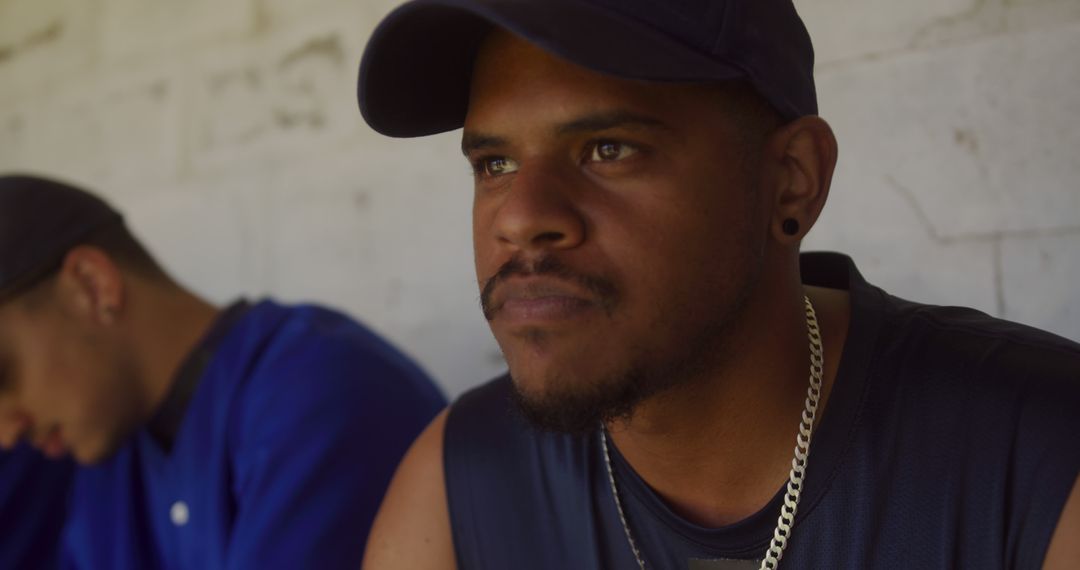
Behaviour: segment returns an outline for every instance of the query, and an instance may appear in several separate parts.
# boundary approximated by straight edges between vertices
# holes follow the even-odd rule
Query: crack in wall
[[[1023,14],[1037,14],[1046,7],[1047,2],[1025,4],[999,0],[979,0],[974,7],[960,14],[940,18],[917,28],[909,41],[903,45],[866,50],[862,53],[820,61],[816,68],[817,74],[864,64],[878,62],[911,54],[925,53],[967,46],[995,40],[1004,35],[1031,33],[1068,25],[1080,20],[1080,11],[1067,17],[1050,20],[1035,18],[1028,24],[1013,25],[1014,21],[1024,22]],[[980,18],[984,20],[983,29],[978,31],[963,31],[963,26],[975,25]]]
[[[910,209],[927,237],[935,244],[944,247],[966,243],[974,243],[989,244],[991,249],[995,308],[998,317],[1005,318],[1008,310],[1005,288],[1005,263],[1003,249],[1004,241],[1010,239],[1032,239],[1080,235],[1080,225],[1067,226],[1045,229],[1015,230],[998,230],[950,236],[943,236],[936,228],[912,190],[901,184],[892,175],[886,175],[885,182],[897,193]]]
[[[986,32],[990,33],[1001,32],[1004,28],[1004,18],[1000,17],[1003,6],[1003,0],[975,0],[974,4],[967,10],[958,14],[938,18],[916,30],[907,45],[907,49],[915,49],[923,46],[929,36],[940,32],[940,30],[945,30],[972,23],[979,19],[990,20],[992,16],[998,15],[998,22],[991,22],[991,28]],[[992,4],[992,8],[988,8]]]
[[[894,190],[904,201],[909,207],[927,236],[935,244],[945,246],[971,242],[986,243],[1004,239],[1028,239],[1058,237],[1080,234],[1080,224],[1044,228],[1007,230],[1007,229],[962,233],[951,235],[944,235],[939,232],[912,190],[901,184],[892,175],[886,175],[885,180],[888,186]]]
[[[1000,318],[1005,318],[1007,310],[1004,287],[1004,262],[1002,248],[1002,239],[999,238],[994,240],[992,246],[993,278],[994,282],[995,304],[996,313]]]
[[[301,46],[290,51],[281,58],[278,64],[278,68],[288,68],[308,58],[324,58],[334,65],[339,67],[344,64],[345,54],[340,37],[335,32],[323,36],[311,38]]]
[[[63,35],[65,26],[63,22],[59,20],[55,20],[44,27],[34,31],[26,36],[23,40],[6,45],[0,45],[0,65],[26,52],[48,44],[56,42]]]

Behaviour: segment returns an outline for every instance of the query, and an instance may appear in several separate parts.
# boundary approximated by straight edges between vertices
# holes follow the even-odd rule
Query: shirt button
[[[170,519],[175,526],[183,526],[187,524],[189,520],[189,509],[186,503],[182,501],[177,501],[170,507]]]

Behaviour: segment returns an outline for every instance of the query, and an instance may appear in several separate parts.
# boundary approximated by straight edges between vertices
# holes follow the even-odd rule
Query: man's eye
[[[628,158],[639,152],[636,148],[630,145],[613,141],[602,141],[593,145],[589,160],[595,162],[609,162],[621,160]]]
[[[481,159],[475,163],[475,170],[478,175],[489,177],[494,177],[512,173],[518,171],[518,164],[513,160],[506,157],[491,157]]]

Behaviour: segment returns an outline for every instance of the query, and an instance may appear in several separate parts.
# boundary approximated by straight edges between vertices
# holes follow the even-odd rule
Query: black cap
[[[122,221],[122,216],[101,199],[85,191],[57,181],[26,175],[0,176],[0,299],[14,294],[31,285],[54,268],[68,251],[97,230]]]
[[[472,66],[478,49],[491,26],[499,26],[558,56],[595,71],[629,79],[702,84],[744,78],[787,120],[818,113],[813,73],[814,55],[810,37],[790,0],[413,0],[397,8],[379,24],[368,44],[360,66],[358,94],[362,115],[374,130],[395,137],[423,136],[462,127],[467,109]]]

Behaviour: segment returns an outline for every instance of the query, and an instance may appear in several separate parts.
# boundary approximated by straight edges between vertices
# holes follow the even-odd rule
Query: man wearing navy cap
[[[799,254],[800,243],[825,205],[837,156],[836,138],[817,113],[811,40],[789,0],[414,0],[394,11],[377,27],[361,62],[359,96],[362,113],[371,127],[389,136],[420,136],[464,127],[462,149],[475,170],[474,249],[482,307],[509,365],[509,374],[463,395],[415,442],[397,473],[370,536],[366,569],[465,569],[1004,568],[1080,568],[1080,345],[967,309],[921,305],[898,299],[865,282],[850,259],[838,254]]]
[[[286,307],[270,301],[238,302],[220,310],[174,282],[129,232],[118,213],[97,197],[67,184],[31,176],[0,176],[0,441],[6,448],[26,439],[54,459],[70,454],[82,466],[74,479],[63,543],[63,567],[92,569],[207,568],[340,568],[360,566],[364,548],[356,539],[365,535],[397,463],[409,444],[445,403],[420,368],[375,334],[341,314],[313,306]]]

